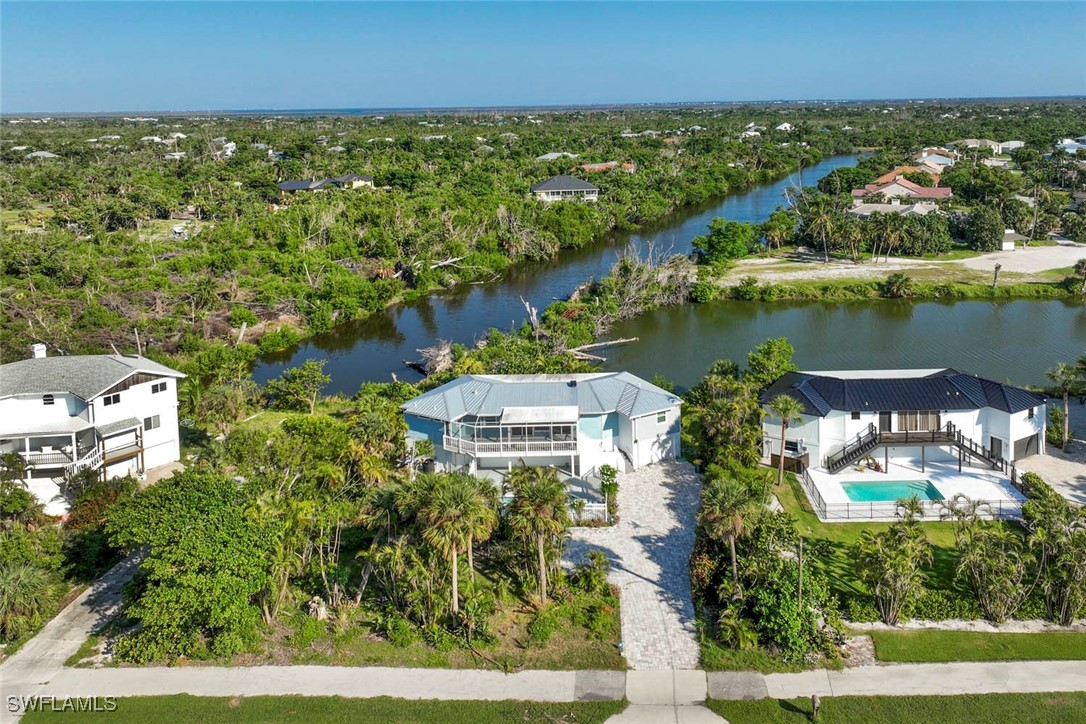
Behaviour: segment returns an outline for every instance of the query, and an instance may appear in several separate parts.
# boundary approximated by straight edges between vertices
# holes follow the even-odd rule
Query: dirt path
[[[721,277],[720,284],[731,285],[751,274],[763,281],[778,283],[850,279],[864,280],[885,278],[890,273],[903,271],[928,281],[939,279],[947,281],[976,281],[989,279],[996,263],[1001,265],[1001,273],[1016,281],[1036,281],[1050,279],[1044,272],[1073,266],[1077,260],[1086,258],[1086,245],[1063,241],[1057,246],[1022,247],[1012,252],[995,252],[961,260],[929,260],[895,257],[874,262],[866,255],[859,264],[844,260],[823,261],[822,255],[810,251],[793,253],[783,257],[740,260],[734,269]]]

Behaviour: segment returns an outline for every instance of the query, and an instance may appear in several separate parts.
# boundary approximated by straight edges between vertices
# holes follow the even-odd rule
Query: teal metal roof
[[[404,403],[401,407],[405,413],[446,421],[456,420],[466,415],[499,417],[506,408],[555,407],[577,407],[581,416],[616,412],[631,418],[661,412],[682,403],[677,396],[626,372],[561,375],[466,375]]]

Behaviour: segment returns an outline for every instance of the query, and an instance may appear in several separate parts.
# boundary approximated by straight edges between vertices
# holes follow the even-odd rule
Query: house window
[[[939,421],[939,411],[900,411],[898,414],[898,431],[927,431],[938,430],[940,426]]]
[[[785,440],[785,453],[798,454],[801,450],[801,441],[793,440]]]
[[[156,429],[160,427],[160,415],[156,415],[144,419],[144,430],[151,430]]]
[[[851,419],[854,420],[859,420],[861,419],[861,415],[860,411],[852,411],[851,414]]]
[[[103,397],[103,406],[109,406],[115,404],[119,404],[120,400],[120,393],[115,393],[110,395]]]
[[[54,405],[55,400],[53,394],[45,394],[42,399],[43,405]]]
[[[167,383],[165,381],[153,384],[151,390],[152,394],[153,394],[165,391],[167,388]]]
[[[1028,412],[1027,419],[1033,419],[1035,416],[1035,408],[1029,408]]]
[[[667,415],[666,411],[664,412],[658,412],[656,420],[658,424],[665,424],[667,420]]]

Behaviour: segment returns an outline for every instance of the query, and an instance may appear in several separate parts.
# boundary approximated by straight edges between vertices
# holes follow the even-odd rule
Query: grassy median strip
[[[918,631],[869,631],[875,646],[877,658],[881,661],[914,663],[968,661],[1073,660],[1086,660],[1086,634],[1071,632],[1017,633],[1000,633],[922,630]]]
[[[124,698],[116,699],[116,711],[99,713],[62,711],[30,712],[23,718],[23,722],[51,721],[58,716],[64,721],[102,720],[114,724],[142,724],[153,721],[237,723],[304,722],[378,722],[384,724],[481,724],[515,722],[575,722],[582,724],[601,722],[626,708],[625,701],[560,703],[547,703],[508,701],[456,701],[408,700],[386,697],[363,699],[349,699],[338,697],[307,697],[297,696],[236,698],[221,698],[175,695]]]
[[[1052,693],[1048,694],[996,694],[949,696],[855,697],[822,697],[820,713],[816,721],[837,724],[916,724],[920,722],[939,722],[946,724],[973,722],[998,722],[1002,724],[1078,724],[1086,720],[1086,693]],[[707,706],[733,724],[789,724],[812,721],[810,699],[779,700],[764,699],[755,701],[710,701]]]

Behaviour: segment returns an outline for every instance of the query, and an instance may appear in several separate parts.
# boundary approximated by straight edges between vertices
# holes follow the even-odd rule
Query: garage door
[[[1039,449],[1039,435],[1035,435],[1017,440],[1014,444],[1014,459],[1019,460],[1038,453]]]

